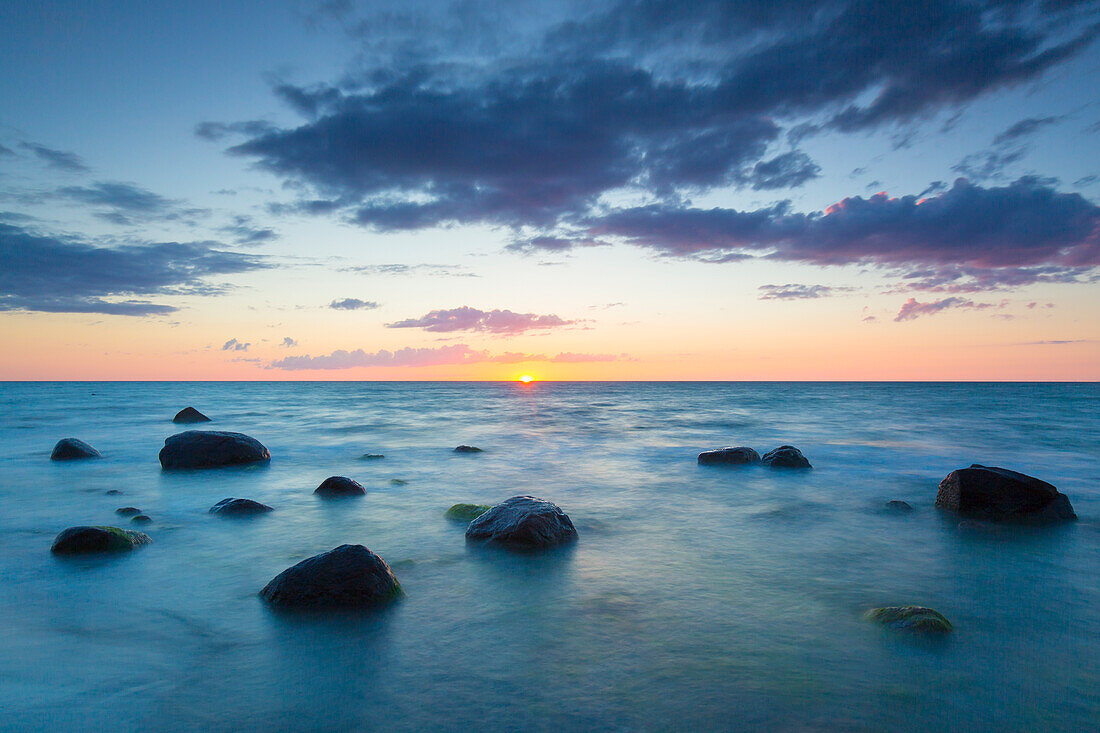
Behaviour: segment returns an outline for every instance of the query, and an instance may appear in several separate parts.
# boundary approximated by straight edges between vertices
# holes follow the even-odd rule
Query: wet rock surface
[[[323,481],[315,490],[313,493],[326,498],[333,497],[362,495],[366,494],[366,490],[362,485],[350,478],[341,476],[331,476]]]
[[[158,457],[163,469],[179,469],[210,468],[249,464],[269,461],[271,456],[267,448],[257,440],[245,434],[219,431],[187,431],[167,437]]]
[[[51,454],[51,460],[58,461],[72,460],[94,458],[101,458],[100,452],[87,443],[75,438],[65,438],[58,441]]]
[[[972,464],[969,468],[954,470],[940,482],[935,505],[940,508],[974,518],[995,521],[1052,522],[1070,521],[1078,519],[1068,499],[1049,483],[1028,475],[1002,468]]]
[[[288,610],[312,610],[370,608],[390,603],[402,595],[401,587],[388,564],[380,557],[362,545],[345,544],[327,552],[308,558],[280,573],[261,590],[260,596],[274,608]]]
[[[207,422],[211,422],[210,418],[203,414],[193,407],[189,406],[175,414],[172,422],[179,424],[189,424]]]
[[[466,531],[466,539],[484,541],[519,548],[543,548],[569,542],[577,538],[577,532],[571,520],[558,506],[547,500],[530,496],[515,496],[493,507],[472,521]]]
[[[812,468],[810,463],[798,448],[788,445],[783,445],[764,454],[761,459],[761,463],[766,466],[774,468]]]
[[[65,529],[56,537],[50,551],[55,554],[83,554],[127,551],[151,542],[148,536],[140,532],[105,526],[76,526]]]
[[[748,465],[760,463],[761,459],[757,451],[749,447],[739,446],[706,451],[698,454],[697,461],[700,465]]]
[[[250,516],[274,511],[273,507],[264,504],[250,499],[236,498],[227,498],[218,502],[209,509],[209,513],[227,517],[234,516]]]

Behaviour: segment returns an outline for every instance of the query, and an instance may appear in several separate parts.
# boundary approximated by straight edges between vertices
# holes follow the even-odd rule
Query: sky
[[[1069,0],[959,0],[892,2],[829,0],[494,2],[307,0],[167,3],[13,0],[0,9],[0,380],[508,380],[527,374],[546,380],[1099,380],[1100,361],[1100,3]]]

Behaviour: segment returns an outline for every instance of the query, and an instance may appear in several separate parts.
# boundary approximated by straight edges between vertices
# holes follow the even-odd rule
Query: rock
[[[382,454],[376,454],[366,453],[360,456],[360,460],[376,460],[383,459],[386,457]]]
[[[207,422],[212,421],[208,417],[192,407],[188,406],[175,415],[171,422],[181,424],[187,424]]]
[[[556,505],[546,500],[530,496],[514,496],[491,508],[472,521],[466,531],[466,539],[471,540],[483,540],[514,547],[529,548],[548,547],[576,539],[577,532],[569,517]]]
[[[210,508],[209,513],[216,514],[222,516],[249,516],[273,511],[273,507],[261,503],[250,499],[232,498],[227,498],[220,501]]]
[[[64,438],[57,442],[51,454],[51,460],[58,461],[91,458],[100,458],[101,454],[94,448],[88,444],[76,438]]]
[[[313,610],[351,608],[366,608],[386,604],[401,596],[403,592],[391,569],[383,559],[363,546],[345,544],[327,552],[308,558],[277,575],[259,592],[262,598],[276,608],[290,610]]]
[[[192,430],[169,436],[159,454],[160,463],[164,469],[208,468],[256,463],[270,460],[270,452],[259,441],[240,433],[215,431],[198,431]]]
[[[812,468],[810,463],[801,452],[799,449],[789,445],[784,445],[766,453],[761,459],[762,464],[774,468]]]
[[[742,447],[730,447],[702,452],[698,456],[697,460],[700,465],[731,465],[758,464],[761,460],[759,454],[752,448],[740,446]]]
[[[314,494],[326,497],[361,495],[366,493],[365,488],[357,482],[349,478],[340,476],[333,476],[326,479],[315,489]]]
[[[114,489],[110,490],[106,490],[105,495],[120,495],[124,493],[120,490]]]
[[[896,500],[892,500],[885,503],[886,508],[893,511],[904,513],[908,513],[914,511],[913,507],[905,501]]]
[[[148,536],[140,532],[105,526],[78,526],[65,529],[56,538],[50,550],[55,554],[76,554],[124,551],[152,542]]]
[[[865,618],[887,627],[899,630],[917,633],[944,634],[952,631],[953,626],[943,615],[933,609],[917,606],[898,606],[872,609],[865,614]]]
[[[445,512],[445,517],[452,520],[467,522],[472,521],[493,507],[489,505],[469,504],[460,503],[452,506]]]
[[[453,449],[453,452],[460,453],[479,453],[483,452],[482,449],[475,447],[462,444]]]
[[[975,465],[953,471],[940,482],[935,506],[977,518],[997,521],[1010,520],[1048,522],[1069,521],[1078,519],[1067,497],[1050,484],[1030,476],[1003,468]]]
[[[144,514],[139,514],[131,517],[131,522],[137,524],[147,524],[153,521],[150,517]]]
[[[410,483],[406,480],[396,478],[392,478],[389,483],[394,486],[404,486]]]
[[[117,515],[126,516],[131,516],[136,515],[141,513],[141,510],[135,507],[120,507],[115,510]]]

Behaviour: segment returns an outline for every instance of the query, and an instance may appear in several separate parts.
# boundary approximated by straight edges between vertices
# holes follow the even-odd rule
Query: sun
[[[524,384],[529,384],[536,381],[534,376],[524,374],[526,375],[519,376],[516,380]]]

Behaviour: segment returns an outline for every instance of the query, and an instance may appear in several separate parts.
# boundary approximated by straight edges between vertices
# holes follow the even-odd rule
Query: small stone
[[[248,516],[265,513],[273,511],[273,507],[261,503],[250,499],[234,498],[227,498],[220,501],[210,508],[209,513],[225,516]]]
[[[701,465],[734,465],[757,464],[762,460],[756,450],[749,447],[739,446],[707,451],[700,453],[697,458],[697,462]]]
[[[457,521],[470,522],[492,508],[490,505],[469,504],[461,503],[452,506],[446,511],[444,516],[449,519]]]
[[[55,554],[79,554],[126,551],[151,542],[148,536],[140,532],[107,526],[78,526],[65,529],[56,538],[50,550]]]
[[[312,610],[366,608],[388,604],[404,594],[388,563],[362,545],[345,545],[309,558],[285,570],[269,582],[260,592],[260,596],[275,608],[286,610]]]
[[[100,458],[101,454],[95,448],[81,440],[74,438],[64,438],[57,442],[51,454],[51,460],[58,461],[94,458]]]
[[[314,493],[323,497],[334,497],[343,496],[362,495],[366,493],[366,489],[359,483],[349,478],[341,476],[333,476],[326,479],[315,489]]]
[[[763,465],[774,468],[812,468],[810,463],[801,452],[799,449],[789,445],[784,445],[766,453],[761,459]]]
[[[515,496],[491,508],[471,522],[466,531],[466,539],[471,540],[482,540],[518,548],[543,548],[575,540],[578,534],[569,517],[558,506],[547,500],[530,496]]]
[[[453,452],[460,453],[479,453],[483,452],[482,449],[476,447],[462,444],[454,448]]]
[[[110,490],[106,490],[105,495],[120,495],[124,493],[120,490],[114,489]]]
[[[917,606],[898,606],[872,609],[865,614],[866,618],[889,628],[916,633],[943,634],[950,632],[953,628],[952,624],[941,614],[933,609]]]
[[[144,514],[139,514],[131,517],[131,522],[137,524],[147,524],[153,521],[150,517]]]
[[[189,406],[178,412],[171,422],[181,424],[187,424],[207,422],[212,420],[194,408]]]
[[[116,513],[122,516],[131,516],[136,515],[141,513],[141,510],[135,507],[129,506],[131,507],[122,507],[115,509]]]
[[[404,486],[410,483],[406,480],[396,478],[392,478],[389,483],[394,486]]]
[[[893,500],[886,502],[885,506],[891,510],[902,513],[908,513],[914,511],[914,509],[911,505],[904,501],[896,500]]]
[[[378,454],[366,453],[360,456],[360,460],[376,460],[383,459],[386,457],[382,454]]]

